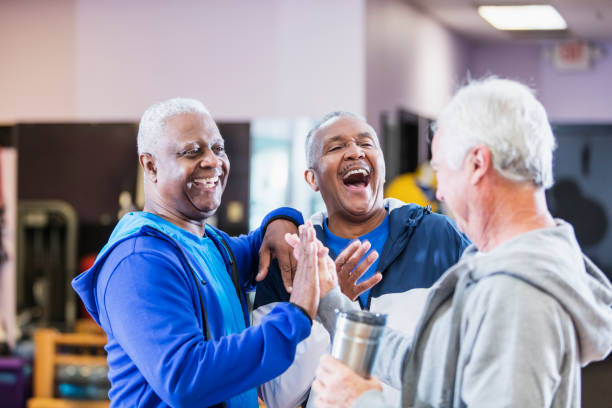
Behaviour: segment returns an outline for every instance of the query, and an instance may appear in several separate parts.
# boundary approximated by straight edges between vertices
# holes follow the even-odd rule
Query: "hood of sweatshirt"
[[[555,298],[571,317],[580,343],[580,360],[582,365],[605,358],[612,349],[612,285],[603,272],[583,254],[575,237],[573,227],[562,220],[556,220],[557,226],[530,231],[506,242],[486,253],[479,252],[473,245],[466,249],[462,261],[468,263],[472,280],[477,281],[493,273],[500,273],[500,265],[503,265],[503,273],[514,276],[528,283]],[[544,253],[541,248],[547,248]]]
[[[100,324],[96,294],[96,284],[99,271],[105,260],[114,247],[126,239],[139,233],[143,227],[147,226],[146,217],[136,217],[131,213],[121,218],[110,236],[108,241],[99,253],[92,267],[80,274],[72,280],[72,284],[73,288],[82,300],[86,309],[97,323]]]
[[[168,223],[160,222],[159,216],[146,212],[132,212],[123,216],[114,229],[108,241],[99,253],[92,267],[79,275],[72,280],[72,287],[82,300],[86,309],[97,323],[100,324],[96,294],[97,277],[106,259],[115,247],[125,240],[138,236],[154,236],[164,240],[173,245],[182,256],[189,268],[195,269],[191,264],[190,258],[180,244],[175,228],[169,227]],[[206,224],[206,235],[214,241],[229,270],[230,255],[220,241],[221,239],[210,226]]]

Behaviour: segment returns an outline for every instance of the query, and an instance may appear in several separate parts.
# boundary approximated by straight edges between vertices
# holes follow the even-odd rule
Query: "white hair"
[[[138,154],[146,153],[153,154],[160,137],[162,136],[165,124],[167,118],[177,115],[187,113],[195,113],[211,116],[206,107],[200,101],[190,98],[174,98],[164,101],[158,102],[150,106],[144,113],[140,121],[137,140]]]
[[[473,81],[459,90],[440,114],[435,127],[443,128],[445,137],[453,137],[452,148],[446,149],[446,158],[450,166],[456,169],[460,168],[469,149],[480,144],[486,145],[491,152],[494,167],[502,176],[515,181],[530,181],[539,187],[549,188],[553,183],[552,158],[556,143],[544,107],[535,97],[533,91],[525,85],[512,80],[491,77],[480,80]]]
[[[308,133],[305,142],[305,149],[307,166],[311,169],[315,167],[317,163],[317,147],[320,151],[320,146],[315,141],[314,134],[327,122],[335,118],[344,117],[348,117],[360,119],[365,123],[367,123],[363,117],[354,113],[346,111],[334,111],[327,114],[317,122],[315,124]],[[376,135],[372,136],[376,138]]]

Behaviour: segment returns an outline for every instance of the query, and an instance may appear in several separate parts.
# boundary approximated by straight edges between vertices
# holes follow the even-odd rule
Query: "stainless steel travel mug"
[[[384,330],[386,322],[386,315],[373,313],[365,311],[349,311],[343,312],[336,310],[336,321],[334,337],[332,345],[332,356],[337,359],[342,361],[364,378],[369,378],[374,364],[378,348],[380,337]]]

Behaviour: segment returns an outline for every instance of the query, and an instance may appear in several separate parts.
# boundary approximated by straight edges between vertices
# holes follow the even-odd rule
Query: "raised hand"
[[[315,233],[312,225],[309,220],[307,223],[299,227],[299,242],[294,248],[294,254],[297,261],[296,273],[293,282],[293,289],[289,300],[304,309],[313,320],[316,315],[320,298],[319,277],[319,273],[318,269],[319,263],[317,255],[317,246],[315,242]]]
[[[334,262],[329,255],[329,249],[322,244],[319,240],[315,238],[315,242],[317,247],[318,265],[320,292],[320,297],[324,296],[334,287],[338,285],[338,279]],[[298,247],[300,243],[300,238],[295,234],[287,234],[285,237],[287,243],[293,247],[293,253],[295,258],[298,259]]]
[[[373,251],[357,266],[358,264],[370,248],[371,244],[367,241],[362,242],[355,240],[341,252],[335,260],[335,264],[339,283],[341,290],[347,297],[353,301],[362,293],[376,285],[382,278],[382,274],[378,272],[366,280],[358,284],[356,283],[359,279],[370,267],[375,262],[378,257],[377,251]]]
[[[329,249],[322,244],[319,240],[316,240],[318,261],[320,295],[322,299],[331,289],[338,285],[338,279],[335,265],[329,254]]]

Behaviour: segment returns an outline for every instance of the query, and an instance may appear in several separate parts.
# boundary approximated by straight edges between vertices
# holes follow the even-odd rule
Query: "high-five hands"
[[[323,297],[334,287],[338,285],[338,282],[334,262],[329,255],[329,250],[314,236],[315,232],[311,222],[307,221],[304,225],[299,227],[300,235],[292,234],[286,234],[285,238],[288,244],[293,247],[293,256],[297,259],[298,269],[301,261],[299,249],[301,245],[302,235],[305,230],[311,231],[313,235],[315,245],[316,247],[319,279],[318,283],[320,288],[320,296]]]
[[[372,245],[367,241],[362,242],[356,239],[340,253],[335,262],[329,256],[329,251],[319,240],[315,239],[318,249],[318,256],[325,258],[326,273],[323,276],[327,279],[321,280],[321,297],[338,284],[345,295],[353,301],[362,293],[376,285],[382,278],[382,274],[378,272],[368,279],[358,284],[356,283],[359,279],[370,267],[375,262],[378,257],[378,253],[374,250],[364,258],[364,256]],[[300,243],[300,238],[295,234],[286,234],[285,238],[288,244],[294,248],[294,257],[299,260],[297,250]]]
[[[297,266],[295,276],[293,280],[293,288],[289,300],[304,309],[313,320],[315,318],[318,307],[321,294],[320,281],[327,279],[327,266],[323,252],[317,244],[314,229],[309,221],[299,227],[299,237],[294,234],[287,234],[286,238],[288,242],[294,242],[293,249],[293,253],[297,262]],[[323,279],[320,278],[323,273]]]

